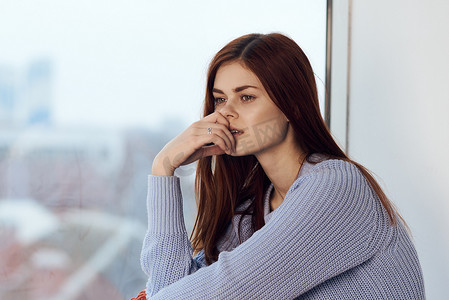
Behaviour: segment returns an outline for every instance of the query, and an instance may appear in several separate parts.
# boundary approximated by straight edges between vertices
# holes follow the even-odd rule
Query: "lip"
[[[245,132],[241,130],[233,127],[231,126],[229,129],[233,135],[234,136],[238,136],[244,133]],[[232,133],[232,131],[238,131],[238,133]]]

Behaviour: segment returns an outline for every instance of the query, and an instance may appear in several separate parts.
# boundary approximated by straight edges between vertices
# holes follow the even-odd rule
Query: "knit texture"
[[[265,225],[253,234],[249,216],[243,217],[241,230],[242,244],[238,238],[238,225],[241,215],[234,217],[218,246],[220,253],[217,263],[206,265],[203,251],[192,257],[192,248],[184,225],[180,181],[178,177],[149,176],[147,205],[148,209],[148,230],[144,240],[141,256],[142,269],[149,277],[146,290],[148,299],[425,299],[424,286],[421,269],[413,243],[400,219],[397,226],[391,226],[386,212],[365,178],[353,164],[339,160],[328,160],[315,164],[307,163],[287,193],[283,202],[275,211],[269,213],[269,197],[272,187],[265,194]]]

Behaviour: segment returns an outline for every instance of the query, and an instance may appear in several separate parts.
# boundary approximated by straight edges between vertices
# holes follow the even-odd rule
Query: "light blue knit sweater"
[[[354,165],[340,160],[328,160],[314,165],[306,163],[297,179],[290,188],[282,204],[274,211],[269,214],[269,197],[272,187],[267,191],[265,198],[266,225],[255,233],[251,231],[249,215],[242,222],[242,245],[238,239],[237,224],[240,216],[235,216],[226,234],[221,240],[219,246],[220,254],[217,262],[206,266],[202,251],[192,259],[192,249],[184,223],[179,177],[149,176],[148,201],[148,231],[144,240],[141,258],[142,268],[149,278],[146,291],[148,299],[368,299],[424,299],[424,287],[421,269],[415,249],[403,224],[398,220],[398,226],[390,226],[388,217],[379,200],[364,177]]]

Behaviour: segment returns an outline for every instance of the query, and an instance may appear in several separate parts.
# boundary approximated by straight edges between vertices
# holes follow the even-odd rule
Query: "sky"
[[[39,0],[0,0],[0,68],[8,68],[21,75],[33,61],[45,59],[51,62],[52,75],[51,88],[51,105],[54,124],[64,126],[132,127],[156,128],[175,122],[188,125],[200,118],[205,85],[205,77],[208,64],[215,53],[229,41],[241,35],[253,32],[267,33],[280,32],[288,35],[300,45],[308,56],[316,73],[320,97],[323,101],[325,70],[325,25],[326,0],[229,1],[149,1],[137,0],[133,1]]]

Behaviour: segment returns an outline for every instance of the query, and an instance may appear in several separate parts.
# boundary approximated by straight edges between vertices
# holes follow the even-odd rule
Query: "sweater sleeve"
[[[274,212],[269,222],[246,241],[230,252],[222,252],[216,262],[195,272],[162,289],[150,299],[291,299],[297,297],[323,282],[362,263],[372,257],[379,248],[387,227],[388,219],[383,212],[379,202],[368,183],[356,167],[349,163],[336,160],[330,160],[316,165],[308,174],[297,179],[288,192],[283,202]]]
[[[183,212],[182,197],[180,186],[180,178],[173,176],[156,176],[150,175],[148,179],[148,192],[147,199],[148,221],[148,229],[143,244],[141,255],[141,267],[148,277],[146,292],[148,296],[156,294],[162,288],[194,272],[201,267],[205,265],[204,258],[201,252],[192,259],[192,247],[187,234],[184,222]]]

